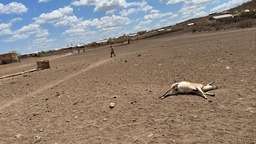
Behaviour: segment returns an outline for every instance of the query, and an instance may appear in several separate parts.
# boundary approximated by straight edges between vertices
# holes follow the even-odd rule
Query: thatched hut
[[[0,54],[0,64],[5,64],[9,63],[16,62],[19,60],[18,55],[18,54],[14,52],[10,52],[12,53]]]

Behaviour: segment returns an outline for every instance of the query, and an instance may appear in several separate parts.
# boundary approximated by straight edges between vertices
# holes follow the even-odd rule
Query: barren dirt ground
[[[24,144],[31,143],[54,144],[81,144],[100,143],[104,144],[117,143],[134,143],[141,144],[148,143],[152,144],[159,143],[256,143],[256,36],[256,28],[249,29],[197,34],[188,33],[180,34],[169,34],[138,41],[132,41],[130,45],[114,45],[118,57],[110,58],[110,51],[108,46],[88,50],[84,53],[68,55],[26,59],[21,62],[0,66],[0,76],[14,73],[35,68],[36,61],[40,59],[50,59],[51,69],[30,73],[29,75],[0,80],[0,144]],[[172,96],[160,101],[158,97],[168,90],[173,82],[184,80],[205,84],[214,81],[219,89],[212,91],[217,96],[206,99],[195,95],[184,95]],[[116,103],[114,108],[109,108],[110,101]]]

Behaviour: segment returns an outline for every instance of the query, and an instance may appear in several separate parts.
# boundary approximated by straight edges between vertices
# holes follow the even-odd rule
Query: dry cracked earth
[[[36,68],[36,61],[46,59],[50,61],[51,69],[35,72],[20,76],[0,80],[0,144],[27,144],[31,143],[48,144],[83,144],[100,143],[104,144],[117,143],[153,144],[184,143],[256,143],[256,28],[206,33],[172,33],[137,41],[132,41],[130,45],[124,44],[114,45],[117,57],[111,58],[109,46],[87,49],[85,53],[77,53],[37,58],[24,59],[19,63],[0,65],[0,76],[6,75]],[[169,89],[172,83],[185,80],[205,84],[213,81],[220,88],[214,91],[215,97],[209,96],[207,100],[199,96],[193,95],[180,95],[168,97],[162,101],[158,98]],[[109,108],[110,102],[115,104],[113,108]]]

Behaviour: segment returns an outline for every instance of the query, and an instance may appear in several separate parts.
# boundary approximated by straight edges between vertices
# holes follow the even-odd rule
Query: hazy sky
[[[204,16],[214,12],[219,12],[236,6],[248,1],[250,0],[18,0],[14,1],[10,0],[0,0],[0,54],[9,52],[14,50],[20,53],[27,53],[39,51],[46,51],[52,49],[62,48],[72,44],[74,45],[101,40],[107,38],[119,36],[145,30],[155,29],[170,25],[196,17]]]

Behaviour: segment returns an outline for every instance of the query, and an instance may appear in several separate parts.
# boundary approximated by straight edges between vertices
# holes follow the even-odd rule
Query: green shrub
[[[115,42],[113,38],[109,38],[107,41],[108,44],[114,44],[114,42]]]
[[[242,12],[240,15],[240,17],[247,18],[256,18],[256,12],[255,11],[252,11],[248,12]]]

